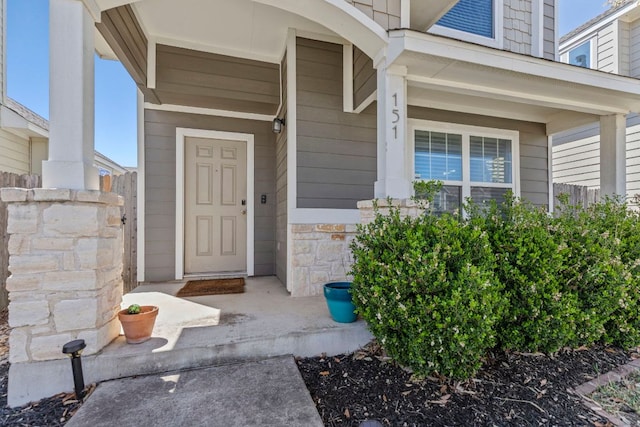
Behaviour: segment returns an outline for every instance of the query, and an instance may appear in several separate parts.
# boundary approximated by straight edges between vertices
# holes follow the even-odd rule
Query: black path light
[[[81,358],[82,351],[86,346],[84,339],[77,339],[64,344],[62,351],[65,354],[69,355],[71,359],[72,369],[74,381],[75,394],[77,399],[80,400],[84,397],[84,382]]]

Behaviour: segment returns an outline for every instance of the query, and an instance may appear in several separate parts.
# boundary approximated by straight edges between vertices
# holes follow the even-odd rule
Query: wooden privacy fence
[[[553,185],[554,199],[554,203],[558,203],[557,197],[561,194],[566,194],[570,197],[568,201],[569,205],[574,205],[581,206],[585,208],[590,205],[597,202],[599,198],[600,189],[590,189],[586,186],[581,186],[569,184],[555,183]]]
[[[121,210],[124,221],[123,230],[124,251],[123,256],[123,271],[124,293],[131,292],[137,285],[137,172],[129,172],[123,175],[112,177],[101,177],[100,182],[102,191],[110,190],[124,197],[124,205]],[[9,262],[7,224],[7,207],[5,203],[0,202],[0,310],[8,307],[8,295],[6,289],[6,280],[9,274],[8,268]],[[37,175],[21,175],[4,172],[0,172],[0,188],[12,187],[25,188],[40,188],[42,184],[41,177]]]

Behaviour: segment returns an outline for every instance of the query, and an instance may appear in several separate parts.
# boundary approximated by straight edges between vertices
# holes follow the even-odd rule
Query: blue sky
[[[9,96],[46,118],[49,118],[48,93],[48,0],[7,0],[7,91]],[[95,146],[98,151],[124,166],[134,166],[138,163],[136,159],[137,143],[136,86],[119,62],[96,59],[96,115]],[[607,9],[606,0],[559,0],[560,33],[564,34]]]

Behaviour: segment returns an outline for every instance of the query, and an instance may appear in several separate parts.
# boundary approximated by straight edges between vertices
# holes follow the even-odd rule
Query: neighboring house
[[[443,179],[445,187],[437,202],[441,209],[454,210],[467,196],[475,200],[500,199],[508,189],[540,206],[551,206],[549,135],[602,118],[607,124],[603,134],[616,139],[616,116],[640,108],[640,88],[634,80],[556,62],[557,9],[555,0],[441,0],[430,2],[391,0],[226,1],[96,0],[97,49],[100,55],[120,60],[140,88],[139,190],[139,281],[161,281],[234,272],[255,275],[277,275],[293,295],[318,295],[324,282],[345,278],[347,245],[359,216],[356,202],[377,197],[409,198],[413,179]],[[279,134],[271,132],[273,118],[278,119]]]
[[[560,39],[559,52],[561,61],[577,66],[635,78],[640,78],[640,7],[635,0],[611,9],[582,25]],[[553,145],[553,178],[555,182],[583,185],[592,188],[600,187],[601,158],[599,122],[592,123],[554,136]],[[625,196],[632,197],[640,192],[640,116],[635,113],[626,116],[626,172],[624,178],[626,185]]]
[[[42,171],[42,162],[48,159],[49,126],[48,121],[14,100],[10,98],[5,98],[5,102],[0,104],[0,172],[8,172],[18,174],[31,174],[40,175]],[[99,170],[100,175],[120,175],[128,171],[127,169],[95,150],[94,163]]]

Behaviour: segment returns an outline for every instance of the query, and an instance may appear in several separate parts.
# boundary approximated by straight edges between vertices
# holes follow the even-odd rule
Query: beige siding
[[[630,23],[620,21],[618,25],[619,25],[619,51],[618,55],[619,63],[619,69],[618,74],[628,76],[630,75]]]
[[[346,0],[347,3],[351,4],[380,25],[386,30],[400,28],[401,0]]]
[[[567,183],[588,186],[592,188],[600,188],[600,135],[595,135],[554,146],[553,151],[553,174],[554,182]],[[627,195],[631,197],[640,193],[640,125],[634,125],[632,121],[626,131],[626,161]]]
[[[31,173],[41,175],[42,173],[42,162],[48,159],[48,138],[31,138]]]
[[[354,100],[354,109],[359,106],[369,97],[375,92],[377,85],[377,72],[374,68],[372,59],[367,56],[366,54],[356,47],[353,48],[353,78]]]
[[[287,177],[287,133],[284,129],[276,138],[276,275],[284,285],[287,283],[287,246],[288,242],[287,233],[288,228]],[[279,116],[282,117],[287,117],[287,55],[284,56],[281,66],[282,68],[283,108]]]
[[[161,103],[264,114],[275,114],[280,101],[279,66],[275,64],[162,45],[157,45],[157,69],[155,94]]]
[[[532,41],[531,37],[532,29],[532,0],[504,0],[504,16],[503,20],[504,30],[503,34],[504,42],[504,49],[512,52],[530,55],[531,53]]]
[[[101,12],[101,22],[96,23],[96,27],[100,32],[134,80],[140,86],[146,86],[147,72],[147,40],[130,5],[126,5]]]
[[[600,184],[599,163],[599,137],[597,136],[554,146],[553,149],[553,178],[554,182],[588,186],[592,188],[598,188]]]
[[[145,205],[146,212],[145,235],[145,276],[148,281],[173,280],[175,273],[175,192],[176,127],[214,130],[255,134],[255,198],[253,202],[255,207],[255,275],[271,275],[275,273],[275,211],[276,203],[275,180],[275,138],[270,123],[231,118],[226,118],[180,113],[145,110],[145,168],[146,172]],[[264,193],[267,197],[267,204],[261,204],[259,198]]]
[[[355,209],[357,201],[372,198],[376,172],[376,111],[373,105],[360,114],[343,113],[342,86],[342,46],[334,44],[299,38],[297,45],[297,96],[298,100],[297,115],[297,207],[302,208],[336,208]]]
[[[19,174],[26,174],[30,173],[30,140],[16,135],[0,129],[0,171],[5,172],[9,172]]]
[[[554,60],[556,53],[556,45],[555,47],[556,40],[555,27],[556,13],[554,0],[544,0],[543,8],[543,29],[544,33],[543,38],[543,44],[544,58]]]
[[[630,44],[629,48],[630,52],[630,76],[636,78],[640,77],[640,19],[630,24],[630,29],[629,34],[630,40]]]
[[[520,177],[521,197],[539,206],[548,206],[548,159],[547,138],[544,125],[542,124],[461,113],[417,107],[409,107],[409,118],[461,124],[519,131],[520,153]]]
[[[616,37],[617,33],[616,26],[616,22],[614,22],[598,31],[597,44],[597,69],[601,71],[613,73],[618,71],[616,63],[617,60],[616,55]]]

